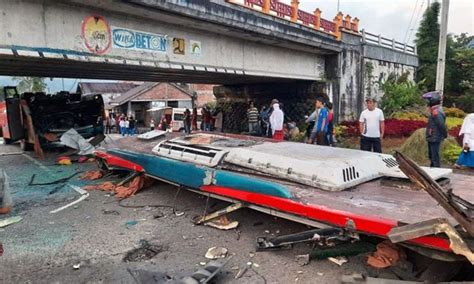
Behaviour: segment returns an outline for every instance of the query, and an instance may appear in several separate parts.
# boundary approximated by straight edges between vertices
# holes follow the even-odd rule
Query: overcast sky
[[[394,38],[398,41],[403,42],[413,43],[418,25],[427,6],[428,0],[339,0],[340,11],[353,17],[358,17],[360,21],[359,24],[360,28],[374,34],[381,34],[385,37],[390,38]],[[448,32],[456,34],[466,32],[472,35],[474,32],[474,0],[451,0],[450,3],[448,21]],[[300,9],[310,12],[313,12],[318,7],[322,12],[321,16],[326,19],[332,20],[337,13],[338,0],[300,0]],[[290,0],[279,0],[286,3],[290,3]],[[411,27],[409,28],[411,18],[412,20]]]

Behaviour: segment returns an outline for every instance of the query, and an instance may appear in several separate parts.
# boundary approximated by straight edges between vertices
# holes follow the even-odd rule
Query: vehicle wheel
[[[20,147],[22,151],[33,151],[34,149],[34,145],[29,143],[22,139],[21,141],[20,139]]]
[[[8,145],[13,143],[11,141],[11,140],[7,138],[3,138],[4,142],[4,144]]]

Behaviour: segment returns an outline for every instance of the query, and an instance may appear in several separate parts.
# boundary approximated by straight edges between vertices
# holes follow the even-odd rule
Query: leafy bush
[[[454,107],[444,107],[443,109],[447,117],[464,118],[467,114],[462,110],[458,108]]]
[[[383,90],[384,94],[381,101],[381,107],[387,117],[390,117],[394,112],[401,111],[409,107],[423,104],[421,85],[424,82],[420,82],[416,84],[411,82],[406,79],[406,76],[402,76],[403,80],[395,80],[392,75],[382,84],[381,89]]]
[[[288,140],[291,140],[289,141],[296,142],[304,142],[304,140],[306,136],[306,131],[303,131],[301,132],[297,135],[296,135]]]
[[[448,144],[442,150],[441,154],[441,158],[445,161],[452,163],[456,162],[460,153],[461,153],[462,149],[459,145],[452,143]]]
[[[395,112],[389,117],[393,119],[404,120],[414,120],[423,121],[427,122],[427,117],[422,114],[418,112],[410,111],[399,111]]]
[[[462,125],[463,121],[463,119],[458,117],[447,117],[446,120],[446,124],[448,129],[451,129]]]

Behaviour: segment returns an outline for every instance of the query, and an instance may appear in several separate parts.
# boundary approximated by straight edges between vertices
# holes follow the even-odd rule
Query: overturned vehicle
[[[104,170],[127,169],[135,174],[143,174],[213,198],[224,200],[232,203],[229,207],[199,218],[195,223],[203,223],[243,207],[256,210],[318,228],[289,236],[282,236],[270,239],[258,238],[257,249],[263,250],[279,248],[303,241],[351,240],[356,241],[365,236],[389,240],[428,258],[450,262],[464,262],[474,264],[474,192],[472,188],[473,176],[455,174],[449,169],[420,167],[398,152],[395,156],[348,149],[328,147],[232,135],[215,135],[202,133],[162,141],[152,150],[153,154],[115,149],[95,152],[100,165]]]
[[[45,145],[49,143],[58,141],[62,134],[72,128],[85,138],[89,138],[103,132],[104,103],[101,94],[93,94],[83,95],[79,93],[60,92],[56,94],[46,94],[41,92],[33,93],[28,92],[19,95],[15,87],[5,87],[2,99],[0,99],[0,125],[1,129],[0,136],[2,136],[6,144],[12,143],[16,141],[21,141],[22,148],[26,149]]]

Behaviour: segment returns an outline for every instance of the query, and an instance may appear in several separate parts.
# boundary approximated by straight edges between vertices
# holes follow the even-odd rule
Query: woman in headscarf
[[[278,103],[274,103],[273,106],[273,111],[270,116],[269,121],[271,126],[272,134],[272,138],[276,140],[283,140],[284,137],[283,130],[284,114],[280,107]]]
[[[459,135],[464,135],[463,140],[463,149],[456,163],[455,167],[467,167],[474,168],[474,112],[466,116],[461,127]]]

